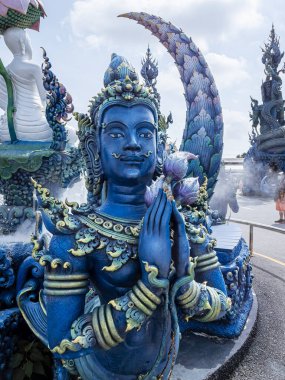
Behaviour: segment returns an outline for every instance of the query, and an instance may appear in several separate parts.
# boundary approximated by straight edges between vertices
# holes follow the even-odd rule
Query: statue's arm
[[[85,296],[88,290],[88,277],[86,261],[86,257],[78,257],[74,258],[68,251],[74,247],[75,240],[74,235],[54,235],[51,240],[49,248],[50,266],[45,270],[44,293],[46,304],[48,331],[48,341],[51,348],[59,344],[69,333],[71,324],[77,318],[84,312]]]
[[[179,289],[176,297],[177,305],[182,311],[186,319],[192,318],[200,320],[205,322],[219,319],[224,316],[231,306],[230,300],[227,296],[226,286],[214,248],[215,242],[210,236],[206,228],[202,225],[196,226],[187,222],[186,226],[184,219],[175,206],[173,206],[175,223],[174,234],[173,257],[176,269],[177,283],[182,281],[183,285]]]
[[[55,357],[66,359],[73,358],[87,354],[95,350],[108,350],[118,345],[124,341],[127,335],[134,330],[139,330],[151,317],[156,310],[162,303],[162,296],[166,284],[161,280],[155,279],[154,283],[146,282],[139,280],[133,288],[124,295],[94,309],[92,313],[84,314],[84,297],[79,295],[67,295],[63,296],[49,295],[48,298],[47,314],[49,321],[48,327],[50,331],[49,336],[49,345],[51,350]],[[50,280],[49,287],[59,280],[55,278],[53,278],[53,284]],[[75,281],[84,281],[83,277]],[[69,291],[69,287],[61,292],[65,292]],[[63,281],[67,287],[68,281]]]
[[[187,321],[191,318],[204,322],[208,322],[220,319],[227,313],[231,307],[231,300],[227,296],[227,291],[216,253],[213,249],[208,233],[204,243],[190,243],[191,258],[189,264],[188,271],[189,281],[178,289],[176,300],[179,308]]]

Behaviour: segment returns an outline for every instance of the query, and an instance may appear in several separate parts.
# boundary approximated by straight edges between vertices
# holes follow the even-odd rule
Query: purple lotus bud
[[[193,154],[189,152],[176,152],[171,154],[167,157],[165,161],[163,170],[166,178],[167,183],[171,183],[172,180],[178,181],[183,179],[186,176],[188,168],[188,161],[192,159],[196,159],[198,157]]]
[[[159,189],[163,188],[164,180],[165,179],[163,175],[156,180],[157,181],[152,181],[152,182],[151,186],[147,187],[145,195],[145,202],[148,208],[151,205],[157,196],[159,191]]]
[[[199,192],[199,184],[198,177],[192,178],[194,177],[190,177],[176,183],[173,189],[173,195],[178,205],[187,206],[185,205],[190,205],[196,202],[198,198]]]
[[[175,153],[175,154],[177,157],[186,159],[188,161],[195,159],[199,158],[197,157],[199,156],[192,154],[194,153],[183,151],[178,151],[176,152]]]

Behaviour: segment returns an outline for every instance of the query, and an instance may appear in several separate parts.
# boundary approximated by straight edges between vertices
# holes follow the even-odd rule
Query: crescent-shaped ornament
[[[223,144],[223,123],[222,112],[218,92],[213,77],[207,64],[202,54],[193,41],[184,34],[182,30],[158,17],[141,12],[142,13],[131,12],[119,16],[135,20],[153,33],[166,48],[174,60],[180,74],[180,77],[184,87],[184,94],[187,107],[186,118],[186,122],[181,145],[180,150],[192,152],[200,157],[196,160],[190,160],[188,172],[188,176],[199,177],[200,184],[204,182],[204,177],[207,176],[208,180],[207,190],[210,198],[213,193],[214,187],[216,183],[221,161]]]

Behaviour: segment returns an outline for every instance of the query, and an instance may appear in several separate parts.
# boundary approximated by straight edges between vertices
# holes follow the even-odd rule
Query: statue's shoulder
[[[84,225],[80,219],[80,214],[84,215],[88,213],[88,205],[84,204],[80,206],[75,202],[62,201],[57,199],[50,195],[50,191],[46,188],[45,188],[34,180],[32,180],[34,186],[36,190],[37,198],[37,203],[38,208],[42,215],[42,219],[44,224],[46,228],[51,234],[56,235],[73,235],[77,233]]]

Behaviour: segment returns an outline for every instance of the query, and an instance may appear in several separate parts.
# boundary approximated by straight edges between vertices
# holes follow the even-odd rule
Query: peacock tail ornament
[[[153,33],[166,48],[173,58],[180,74],[180,77],[184,87],[184,94],[187,108],[186,117],[186,122],[181,144],[180,150],[191,152],[199,157],[198,159],[189,161],[187,176],[198,177],[200,184],[204,182],[205,175],[208,179],[207,189],[209,197],[211,197],[216,183],[221,161],[223,144],[223,121],[220,101],[217,89],[213,77],[207,64],[202,54],[193,41],[183,33],[180,29],[158,17],[141,12],[142,13],[131,12],[119,16],[135,20]]]

